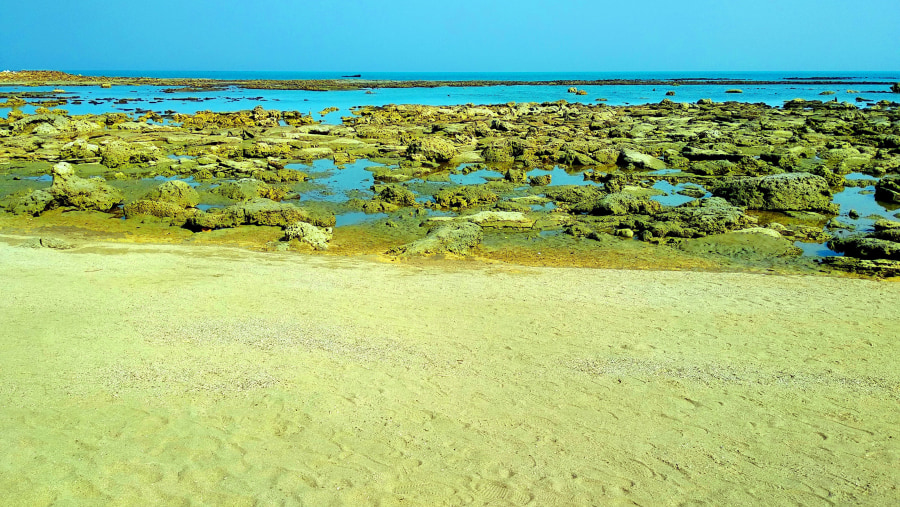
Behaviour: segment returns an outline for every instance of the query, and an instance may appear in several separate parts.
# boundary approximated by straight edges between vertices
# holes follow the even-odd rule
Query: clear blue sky
[[[0,45],[0,69],[185,70],[372,71],[655,71],[730,70],[900,70],[900,0],[760,0],[752,1],[706,0],[557,1],[539,0],[347,0],[343,1],[229,0],[0,0],[4,20]]]

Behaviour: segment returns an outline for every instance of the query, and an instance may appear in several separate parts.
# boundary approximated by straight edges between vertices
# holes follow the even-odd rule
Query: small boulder
[[[498,195],[490,190],[481,186],[464,186],[455,188],[443,189],[434,195],[436,203],[442,207],[449,208],[465,208],[481,204],[489,204],[495,202],[499,199]]]
[[[820,176],[802,173],[788,173],[757,177],[733,179],[725,182],[714,189],[712,194],[726,199],[733,204],[751,209],[778,211],[817,211],[834,214],[838,213],[838,205],[831,202],[832,194],[826,180]]]
[[[178,180],[172,180],[162,183],[161,185],[144,196],[144,200],[163,202],[174,204],[182,208],[195,207],[200,203],[200,197],[197,191],[186,182]]]
[[[477,224],[470,222],[450,222],[440,224],[430,230],[424,238],[402,246],[392,249],[388,253],[405,257],[450,253],[460,255],[466,255],[476,246],[481,243],[483,236],[482,228]]]
[[[618,163],[623,166],[630,169],[660,170],[666,168],[665,162],[653,156],[629,149],[621,149]]]
[[[18,192],[4,199],[0,205],[11,213],[19,215],[24,214],[36,216],[42,213],[53,206],[54,202],[54,196],[47,191],[43,190],[27,190],[22,192]]]
[[[443,139],[436,137],[415,138],[408,144],[406,152],[409,159],[416,160],[423,160],[435,162],[448,162],[459,153],[458,149],[451,143]]]
[[[119,190],[108,185],[104,179],[98,177],[87,179],[81,178],[75,175],[74,169],[68,162],[61,162],[52,167],[53,182],[48,191],[61,206],[69,206],[84,210],[108,211],[120,203],[123,198],[122,194]]]
[[[112,140],[100,147],[101,163],[111,169],[134,164],[139,164],[157,160],[165,158],[160,149],[152,144],[141,142],[129,143],[117,140]]]
[[[284,231],[284,241],[297,240],[308,245],[317,250],[326,250],[333,236],[333,229],[330,227],[318,227],[306,222],[296,222],[295,224],[287,226]]]
[[[877,200],[889,202],[900,203],[900,176],[895,175],[885,176],[875,184],[875,197]]]
[[[584,213],[594,215],[616,215],[639,214],[653,214],[662,210],[662,206],[659,202],[652,200],[645,196],[637,196],[630,193],[622,192],[608,194],[598,198],[588,199],[577,203],[571,210],[576,213]]]

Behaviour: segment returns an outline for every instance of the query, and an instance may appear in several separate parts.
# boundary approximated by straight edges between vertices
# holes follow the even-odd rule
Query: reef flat
[[[358,75],[329,79],[229,79],[102,76],[74,74],[58,71],[38,70],[13,71],[0,72],[0,86],[16,85],[37,86],[160,86],[171,87],[170,91],[208,91],[234,87],[249,89],[326,91],[392,88],[476,87],[495,86],[537,86],[556,85],[573,87],[599,85],[638,85],[683,86],[716,84],[726,86],[759,85],[872,85],[894,85],[894,82],[880,79],[854,80],[824,76],[809,78],[795,77],[773,80],[687,77],[666,79],[578,79],[522,80],[488,79],[440,80],[406,79],[402,80],[365,79]]]
[[[446,106],[398,105],[355,107],[340,125],[321,124],[308,113],[262,109],[225,113],[71,115],[42,106],[29,116],[14,108],[0,125],[0,227],[13,233],[63,225],[115,237],[188,241],[231,241],[261,249],[286,249],[375,254],[404,258],[438,255],[469,256],[537,264],[631,267],[775,270],[789,272],[840,271],[894,277],[900,268],[900,223],[894,213],[900,202],[900,111],[897,103],[885,100],[861,108],[849,103],[791,100],[781,107],[735,102],[675,102],[667,99],[657,104],[626,106],[557,102]],[[29,98],[9,98],[7,108],[29,104]]]

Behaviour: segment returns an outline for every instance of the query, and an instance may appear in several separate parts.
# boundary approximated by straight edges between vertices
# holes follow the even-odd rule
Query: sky
[[[900,0],[767,0],[745,1],[715,0],[634,0],[628,1],[548,0],[346,0],[342,1],[232,0],[165,0],[141,1],[103,0],[0,0],[4,20],[0,45],[0,70],[46,69],[63,70],[324,71],[365,72],[491,72],[728,71],[900,71]]]

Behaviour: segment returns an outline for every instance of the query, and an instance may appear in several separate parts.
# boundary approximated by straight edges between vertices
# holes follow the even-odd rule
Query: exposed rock
[[[312,247],[317,250],[326,250],[333,236],[333,229],[330,227],[318,227],[309,223],[301,221],[286,227],[285,232],[284,240],[289,241],[295,239]]]
[[[832,194],[825,178],[807,173],[786,173],[759,177],[740,178],[727,181],[715,188],[712,193],[717,196],[725,198],[731,203],[751,209],[781,211],[819,211],[834,214],[838,213],[838,206],[831,202]]]
[[[47,248],[59,250],[65,250],[75,248],[75,245],[63,239],[50,237],[44,237],[40,238],[33,238],[21,244],[20,247],[31,248]]]
[[[384,201],[399,206],[412,206],[416,205],[416,197],[414,193],[407,188],[397,185],[386,185],[378,194],[379,198]]]
[[[155,146],[149,143],[140,142],[132,143],[128,143],[117,140],[112,140],[100,147],[101,163],[111,169],[133,164],[137,164],[144,163],[164,158],[162,152]]]
[[[885,176],[875,184],[875,198],[878,200],[890,202],[900,203],[900,176],[896,175],[892,175],[890,176]]]
[[[882,277],[895,277],[900,276],[900,261],[880,259],[860,259],[852,257],[825,257],[821,261],[830,267],[844,271],[855,273],[867,276]]]
[[[186,182],[178,180],[172,180],[162,183],[161,185],[144,196],[143,199],[147,200],[171,203],[183,208],[196,207],[200,201],[200,197],[197,191]]]
[[[406,153],[409,158],[415,160],[424,160],[436,162],[448,162],[459,153],[458,149],[452,144],[442,138],[434,137],[428,137],[424,138],[416,138],[409,142]]]
[[[497,201],[499,197],[496,193],[482,186],[463,186],[454,188],[444,189],[434,195],[435,201],[439,206],[447,208],[465,208],[481,204],[489,204]]]
[[[689,202],[655,215],[648,220],[636,219],[632,228],[641,231],[648,231],[655,237],[680,237],[684,238],[701,237],[712,234],[719,234],[756,225],[757,220],[743,213],[743,209],[732,205],[723,199],[719,198],[708,198]]]
[[[571,210],[576,213],[585,213],[595,215],[651,214],[656,213],[662,210],[662,206],[659,202],[652,200],[645,196],[636,196],[630,193],[620,192],[608,194],[598,198],[590,198],[577,203]]]
[[[437,224],[449,222],[471,222],[477,224],[485,229],[511,229],[522,230],[531,229],[534,225],[534,220],[530,219],[525,213],[516,211],[492,211],[479,212],[471,215],[466,215],[455,217],[435,217],[430,219],[431,224]]]
[[[104,179],[98,177],[87,179],[76,176],[74,169],[69,163],[61,162],[52,167],[53,182],[48,191],[61,206],[69,206],[84,210],[108,211],[121,202],[123,197],[120,191],[108,185]]]
[[[24,214],[36,216],[42,213],[53,206],[54,202],[54,196],[47,191],[43,190],[25,190],[27,191],[18,192],[4,199],[0,204],[4,208],[11,213],[16,214]]]
[[[660,170],[666,168],[665,162],[653,156],[649,155],[630,149],[623,149],[620,153],[618,163],[623,166],[630,169]]]
[[[438,225],[429,231],[425,237],[414,242],[392,249],[389,253],[406,257],[449,253],[460,255],[468,254],[472,248],[480,244],[483,238],[482,228],[478,224],[467,222],[451,222]]]
[[[63,145],[60,151],[60,158],[66,160],[80,160],[97,157],[99,154],[100,149],[99,145],[93,144],[81,139],[77,139],[64,145]]]
[[[187,219],[186,227],[197,230],[229,228],[241,225],[257,225],[286,227],[297,222],[304,222],[323,227],[333,227],[335,223],[334,215],[323,217],[315,217],[306,211],[289,203],[280,203],[264,198],[260,198],[224,208],[197,214]]]
[[[126,217],[131,218],[140,215],[152,216],[160,218],[171,218],[175,224],[180,225],[184,224],[188,216],[185,207],[169,202],[150,200],[139,200],[125,205],[123,210]],[[195,213],[200,213],[196,210],[191,210]]]
[[[900,261],[900,243],[892,241],[864,236],[854,236],[852,237],[834,239],[828,243],[829,247],[836,252],[843,253],[847,256],[864,259],[886,259]]]

